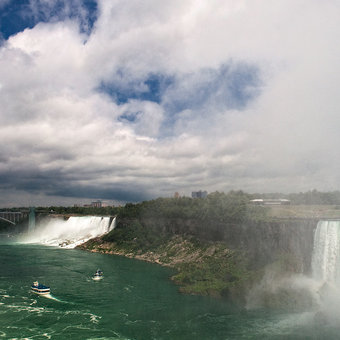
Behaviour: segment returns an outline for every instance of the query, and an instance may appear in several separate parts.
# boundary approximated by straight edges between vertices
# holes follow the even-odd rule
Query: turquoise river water
[[[199,340],[238,339],[340,339],[339,328],[316,325],[311,312],[299,313],[288,313],[259,310],[248,311],[232,306],[225,300],[214,298],[186,295],[179,293],[178,288],[169,279],[172,273],[170,269],[144,262],[111,255],[95,254],[79,250],[53,247],[1,242],[0,247],[0,339],[136,339],[141,340],[162,339],[166,340],[189,339]],[[51,295],[47,297],[30,293],[30,287],[34,279],[51,287]],[[91,280],[91,276],[98,267],[104,271],[104,280],[97,282]]]

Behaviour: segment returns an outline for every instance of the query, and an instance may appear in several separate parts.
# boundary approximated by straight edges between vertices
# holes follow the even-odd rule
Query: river
[[[140,261],[112,255],[96,254],[74,249],[64,249],[38,245],[1,242],[0,250],[0,338],[11,339],[115,339],[161,340],[192,339],[200,340],[234,339],[338,339],[339,328],[315,324],[313,312],[298,313],[276,312],[266,310],[247,311],[231,305],[222,299],[180,294],[177,287],[169,279],[172,273],[171,269]],[[50,297],[40,296],[30,292],[30,287],[34,279],[51,287]],[[104,271],[104,279],[98,282],[92,280],[91,276],[98,267]]]

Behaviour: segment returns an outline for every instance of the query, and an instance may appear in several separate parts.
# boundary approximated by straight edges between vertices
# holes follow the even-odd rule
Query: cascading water
[[[339,254],[340,248],[340,221],[320,221],[317,226],[314,237],[314,247],[312,257],[312,267],[313,277],[320,282],[334,285],[340,283],[340,258]]]
[[[102,235],[114,229],[115,225],[115,218],[111,221],[111,217],[85,216],[80,217],[71,217],[67,220],[55,218],[48,219],[48,220],[37,225],[34,231],[28,234],[24,241],[27,243],[36,243],[54,246],[58,246],[68,248],[73,248],[80,244],[85,242],[92,238]]]
[[[314,236],[314,244],[312,258],[312,272],[314,280],[318,283],[319,287],[317,293],[319,300],[319,311],[316,315],[316,320],[321,317],[322,322],[329,324],[338,325],[340,321],[340,221],[330,220],[328,221],[320,221],[317,226]]]
[[[267,306],[294,308],[298,306],[302,310],[314,310],[319,311],[329,319],[336,317],[340,322],[340,221],[332,220],[319,221],[314,232],[313,249],[311,256],[311,275],[307,275],[300,273],[285,271],[286,267],[280,267],[280,262],[275,262],[267,266],[263,277],[260,283],[256,284],[250,292],[248,298],[248,308],[255,308]]]

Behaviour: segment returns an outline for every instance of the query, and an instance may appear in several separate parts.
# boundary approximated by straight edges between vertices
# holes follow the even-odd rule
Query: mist
[[[320,221],[317,226],[314,235],[313,253],[311,259],[311,273],[294,273],[294,269],[285,263],[273,263],[267,266],[262,280],[253,287],[250,291],[247,298],[247,307],[249,310],[263,308],[269,308],[288,312],[303,313],[309,313],[308,322],[313,322],[321,326],[335,326],[339,324],[340,318],[339,261],[340,221]]]
[[[115,225],[115,218],[95,216],[83,216],[81,217],[70,217],[66,220],[62,218],[46,218],[39,222],[33,230],[28,232],[28,234],[20,237],[20,242],[37,244],[41,244],[49,246],[54,246],[66,248],[73,248],[91,239],[105,234],[114,229]]]

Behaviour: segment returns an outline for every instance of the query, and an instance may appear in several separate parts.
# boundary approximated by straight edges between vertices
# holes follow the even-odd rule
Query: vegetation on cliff
[[[253,205],[249,203],[252,197],[240,191],[232,191],[227,194],[216,192],[208,195],[206,199],[176,198],[161,198],[136,204],[129,203],[117,210],[117,224],[115,229],[103,237],[91,240],[80,247],[91,251],[122,255],[173,267],[175,271],[172,279],[180,286],[180,290],[187,293],[220,296],[224,296],[237,301],[245,302],[246,293],[254,283],[263,277],[264,269],[272,263],[279,261],[288,254],[293,258],[300,272],[308,270],[313,243],[313,229],[316,225],[315,216],[304,220],[299,217],[277,218],[270,212],[272,208]],[[290,264],[288,272],[295,273]]]
[[[81,248],[93,251],[122,255],[154,262],[175,268],[176,272],[173,278],[183,292],[195,294],[226,296],[234,298],[244,296],[242,292],[249,282],[253,274],[249,269],[247,255],[240,250],[230,248],[227,243],[223,241],[226,225],[240,225],[245,221],[251,219],[257,220],[265,218],[265,210],[261,207],[255,207],[248,204],[250,197],[242,192],[231,192],[227,194],[217,192],[209,195],[206,199],[176,198],[166,199],[162,198],[137,204],[128,204],[118,212],[116,228],[105,236],[87,242]]]
[[[231,191],[226,194],[218,192],[210,193],[206,200],[193,200],[188,197],[183,197],[174,200],[170,198],[166,198],[134,204],[130,203],[123,207],[115,207],[111,206],[105,207],[88,207],[74,206],[70,207],[62,206],[36,207],[36,210],[47,213],[52,211],[58,214],[101,215],[115,215],[119,213],[131,213],[135,208],[135,212],[146,210],[143,208],[150,208],[154,205],[158,206],[163,199],[163,207],[171,215],[180,213],[182,217],[184,213],[192,216],[199,207],[207,208],[212,201],[219,200],[224,201],[231,200],[235,204],[241,200],[245,203],[252,199],[256,199],[260,198],[267,199],[284,198],[290,200],[292,205],[328,205],[337,206],[340,210],[340,191],[325,192],[321,192],[314,189],[306,192],[285,194],[281,193],[258,193],[248,194],[241,191]],[[4,210],[17,210],[17,208],[7,209]],[[204,210],[198,212],[203,214]],[[216,207],[216,211],[220,208]],[[213,211],[210,208],[210,213]]]
[[[171,277],[179,286],[181,291],[186,293],[193,294],[220,296],[243,302],[245,288],[249,283],[253,273],[247,269],[247,260],[240,252],[229,249],[223,242],[200,242],[196,238],[177,235],[167,237],[160,237],[158,241],[148,246],[143,245],[141,248],[137,237],[132,240],[130,237],[122,239],[122,230],[119,228],[110,233],[111,242],[106,241],[107,237],[93,239],[82,245],[79,248],[101,253],[121,255],[147,261],[174,268],[176,273]],[[113,237],[116,241],[111,241]]]
[[[117,225],[115,229],[103,237],[91,240],[80,247],[88,250],[121,255],[142,259],[173,267],[176,271],[172,279],[180,285],[182,291],[190,293],[215,295],[242,298],[245,290],[253,281],[264,266],[278,259],[280,251],[291,252],[304,263],[300,268],[308,268],[310,249],[312,242],[312,230],[310,225],[301,226],[301,219],[293,220],[295,215],[287,215],[287,209],[291,210],[297,206],[282,206],[281,213],[290,219],[279,220],[273,213],[273,208],[249,204],[253,196],[240,191],[232,191],[226,194],[218,192],[211,193],[204,199],[194,199],[186,197],[172,198],[160,198],[135,204],[129,203],[122,207],[89,208],[77,207],[50,207],[45,209],[48,213],[80,215],[117,215]],[[311,224],[315,224],[314,219]]]

